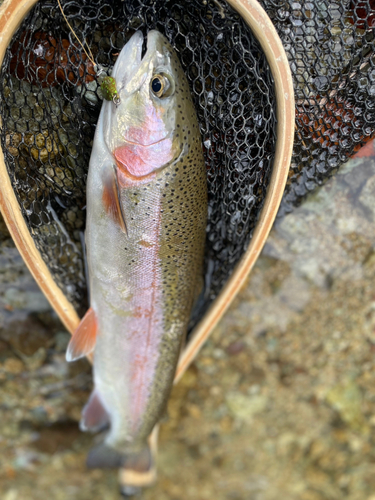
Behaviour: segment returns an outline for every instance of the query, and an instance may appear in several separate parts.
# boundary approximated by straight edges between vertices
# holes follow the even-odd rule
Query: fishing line
[[[72,33],[75,37],[85,53],[87,57],[93,65],[94,67],[97,66],[95,62],[90,48],[85,39],[86,44],[90,53],[90,56],[87,52],[84,46],[72,27],[69,22],[63,10],[60,0],[57,0],[60,10],[64,18],[64,19]]]

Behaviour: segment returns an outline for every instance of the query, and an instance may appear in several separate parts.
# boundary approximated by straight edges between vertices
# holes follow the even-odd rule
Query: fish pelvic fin
[[[86,464],[88,468],[101,468],[105,469],[110,468],[121,468],[133,473],[148,473],[154,469],[154,462],[152,458],[151,452],[147,444],[140,452],[122,453],[103,443],[91,449],[88,455]]]
[[[105,169],[102,176],[103,188],[102,202],[108,215],[114,222],[118,224],[122,231],[127,235],[127,227],[121,203],[121,199],[117,176],[116,166],[112,165],[111,167]]]
[[[78,327],[74,333],[68,345],[66,353],[66,360],[69,362],[77,360],[91,353],[95,349],[97,330],[97,319],[94,311],[91,307],[82,319]]]
[[[87,403],[83,409],[80,424],[80,429],[83,431],[97,432],[103,429],[108,426],[109,422],[109,417],[107,412],[104,407],[99,394],[95,389],[91,394],[89,399]]]

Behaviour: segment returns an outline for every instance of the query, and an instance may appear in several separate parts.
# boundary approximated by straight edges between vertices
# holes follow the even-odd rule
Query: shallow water
[[[158,483],[141,496],[146,500],[154,499],[315,500],[375,500],[375,287],[375,157],[372,146],[366,146],[369,156],[353,159],[344,166],[336,176],[292,213],[277,222],[263,252],[246,284],[193,365],[173,392],[169,405],[169,419],[161,428]],[[90,500],[119,498],[116,472],[86,471],[84,461],[93,438],[78,431],[77,423],[91,387],[90,368],[86,361],[66,365],[64,351],[69,338],[28,273],[2,224],[0,243],[0,433],[0,493],[3,500],[36,500],[40,498]]]

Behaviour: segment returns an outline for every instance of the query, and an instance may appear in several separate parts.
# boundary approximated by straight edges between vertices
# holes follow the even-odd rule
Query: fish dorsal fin
[[[74,361],[91,353],[95,348],[97,329],[97,322],[94,310],[90,308],[82,319],[78,327],[74,333],[69,343],[66,354],[66,360],[69,362]]]
[[[91,395],[87,403],[82,412],[82,417],[80,423],[80,429],[83,431],[97,432],[105,427],[109,424],[109,418],[107,413],[102,403],[100,396],[95,389],[91,394]]]
[[[127,235],[127,228],[124,215],[121,204],[120,193],[115,165],[113,165],[109,168],[106,168],[103,173],[102,177],[103,185],[103,193],[102,198],[103,204],[107,213],[111,218],[115,222],[119,225],[122,231]]]

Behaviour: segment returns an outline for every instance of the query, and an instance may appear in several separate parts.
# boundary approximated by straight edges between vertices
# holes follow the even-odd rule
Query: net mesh
[[[296,105],[296,133],[291,167],[288,182],[279,214],[290,212],[308,192],[313,190],[335,172],[339,166],[355,153],[375,134],[375,59],[374,54],[375,0],[349,0],[331,1],[321,0],[296,2],[292,0],[261,0],[260,2],[272,20],[285,48],[289,60],[294,82]]]
[[[80,40],[86,40],[95,60],[109,73],[119,52],[135,30],[157,29],[165,35],[176,50],[188,78],[200,125],[207,168],[209,203],[205,268],[205,290],[195,310],[191,326],[196,323],[219,292],[247,246],[264,200],[271,170],[276,138],[275,99],[273,81],[265,56],[250,30],[239,15],[224,2],[214,1],[81,0],[62,2],[65,14]],[[86,308],[87,296],[82,245],[85,222],[85,183],[94,133],[102,99],[93,67],[67,25],[56,3],[42,0],[33,9],[18,30],[7,50],[0,74],[0,111],[2,119],[1,140],[8,171],[23,214],[36,245],[57,283],[81,315]]]

